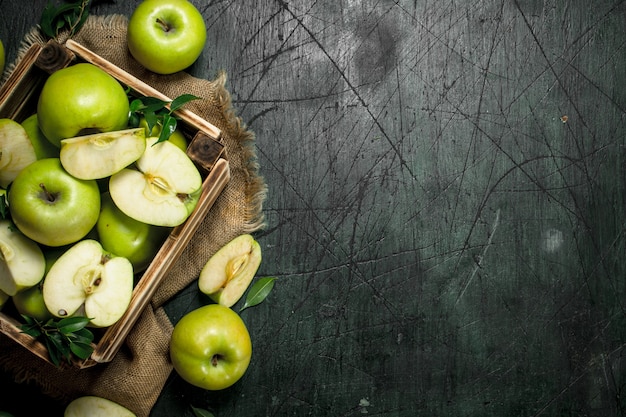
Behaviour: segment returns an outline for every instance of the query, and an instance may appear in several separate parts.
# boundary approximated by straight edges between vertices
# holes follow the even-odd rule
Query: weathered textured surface
[[[258,237],[265,255],[260,274],[280,278],[267,302],[241,313],[253,336],[254,359],[244,379],[227,392],[207,393],[191,388],[173,374],[153,412],[153,416],[191,415],[189,405],[212,409],[217,416],[352,415],[415,416],[624,415],[626,300],[624,141],[626,137],[626,2],[619,0],[580,1],[532,0],[494,1],[260,1],[196,3],[206,18],[209,44],[191,73],[211,79],[221,69],[227,71],[235,107],[257,136],[259,162],[269,188],[265,211],[269,227]],[[46,0],[33,1],[35,8],[1,0],[0,32],[10,61],[23,34],[34,24]],[[204,302],[192,285],[167,306],[173,320]],[[95,6],[94,14],[131,13],[135,1]],[[11,399],[28,389],[15,387]]]

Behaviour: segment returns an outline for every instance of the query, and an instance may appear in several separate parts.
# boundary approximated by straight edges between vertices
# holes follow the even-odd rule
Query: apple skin
[[[37,159],[41,159],[53,157],[59,157],[59,149],[50,142],[47,139],[39,127],[38,118],[36,112],[23,121],[21,124],[25,130],[34,148]]]
[[[129,116],[129,102],[125,90],[117,80],[100,68],[88,63],[80,63],[59,70],[50,75],[44,84],[38,100],[37,110],[39,125],[42,132],[51,143],[60,148],[60,140],[89,133],[108,132],[126,128]]]
[[[181,378],[190,384],[206,390],[220,390],[230,387],[240,379],[246,371],[250,362],[252,353],[252,345],[250,336],[245,324],[238,314],[229,308],[218,304],[210,304],[198,308],[184,315],[174,327],[170,344],[170,356],[174,368]]]
[[[185,69],[195,62],[202,52],[206,42],[206,26],[203,17],[195,6],[187,0],[145,0],[136,7],[128,21],[127,43],[130,53],[140,64],[149,70],[158,74],[171,74]]]
[[[64,411],[64,417],[137,417],[134,413],[121,405],[105,398],[94,396],[85,396],[81,397],[78,397],[68,404]]]
[[[100,193],[97,182],[93,180],[80,180],[73,177],[64,170],[58,158],[46,158],[34,162],[22,170],[15,179],[8,193],[8,203],[11,216],[16,226],[24,235],[41,244],[54,247],[66,245],[77,241],[87,235],[96,224],[100,210]],[[54,195],[54,202],[49,201],[48,194]],[[45,186],[47,193],[42,189],[41,185]]]
[[[150,225],[136,220],[123,213],[114,203],[109,193],[105,192],[101,197],[101,212],[97,222],[98,239],[105,250],[119,256],[127,258],[132,264],[135,273],[145,270],[161,247],[170,232],[171,228]]]
[[[44,302],[41,285],[43,281],[36,285],[21,291],[12,296],[12,300],[17,310],[20,314],[29,316],[41,322],[45,322],[49,319],[53,318],[53,316],[48,310]]]

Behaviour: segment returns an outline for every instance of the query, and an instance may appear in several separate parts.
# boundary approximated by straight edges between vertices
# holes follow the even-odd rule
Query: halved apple
[[[262,259],[261,248],[257,241],[249,234],[244,234],[236,237],[221,248],[213,255],[209,259],[201,271],[198,281],[200,291],[207,295],[217,303],[229,307],[233,306],[242,296],[249,286],[259,267]]]
[[[140,158],[146,148],[145,129],[141,128],[134,128],[117,131],[80,136],[61,140],[60,159],[65,170],[75,177],[84,180],[99,179],[111,176]]]
[[[45,259],[42,251],[38,244],[21,233],[14,224],[9,219],[0,220],[0,290],[12,297],[19,291],[35,285],[40,282],[44,275],[45,271]]]
[[[90,318],[90,325],[97,327],[106,327],[112,325],[120,319],[127,309],[131,299],[133,288],[133,269],[129,260],[106,252],[97,240],[87,239],[75,244],[59,257],[50,269],[44,280],[43,287],[43,297],[47,308],[56,317],[66,317],[78,314]]]
[[[128,216],[138,221],[157,226],[173,227],[183,223],[195,208],[202,190],[202,179],[198,170],[191,159],[179,148],[168,141],[157,143],[157,138],[151,137],[145,140],[147,145],[144,153],[135,163],[137,169],[126,168],[111,176],[109,183],[109,190],[111,197],[118,208]]]
[[[22,169],[37,159],[35,151],[33,146],[26,131],[21,124],[7,118],[4,118],[0,120],[0,187],[6,188],[15,178]]]

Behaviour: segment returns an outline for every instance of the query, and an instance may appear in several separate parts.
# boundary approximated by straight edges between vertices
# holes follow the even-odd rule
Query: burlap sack
[[[151,304],[142,315],[128,337],[123,347],[112,362],[81,370],[75,369],[60,370],[38,358],[5,336],[0,336],[0,365],[15,376],[16,381],[36,383],[45,394],[62,401],[68,401],[78,396],[90,394],[107,398],[125,406],[141,417],[148,416],[172,370],[168,355],[169,341],[173,326],[161,306],[178,292],[196,280],[202,267],[211,254],[236,235],[257,231],[264,226],[262,204],[265,198],[266,186],[258,171],[254,147],[254,137],[231,108],[230,96],[225,87],[226,76],[223,72],[213,81],[195,78],[185,73],[163,76],[158,76],[147,71],[135,62],[127,51],[126,42],[127,17],[120,15],[106,16],[91,16],[78,34],[72,38],[172,98],[186,92],[204,98],[187,104],[187,108],[214,124],[223,131],[223,139],[231,168],[231,179],[177,263],[157,291]],[[22,50],[36,42],[47,42],[35,27],[23,41]],[[8,70],[16,65],[17,60]]]

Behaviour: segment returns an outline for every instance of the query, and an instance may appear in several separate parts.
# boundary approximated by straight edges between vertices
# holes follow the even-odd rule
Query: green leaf
[[[172,100],[170,107],[170,111],[173,112],[179,109],[185,104],[191,101],[200,99],[201,98],[191,94],[183,94]]]
[[[153,146],[161,142],[168,140],[171,135],[176,130],[177,124],[177,119],[169,114],[163,116],[163,123],[161,131],[158,139]]]
[[[92,353],[94,349],[91,344],[87,343],[77,342],[70,342],[69,347],[72,353],[76,356],[81,359],[85,359],[89,358]]]
[[[251,288],[248,292],[245,302],[243,306],[240,310],[240,312],[249,307],[255,306],[263,302],[272,290],[276,279],[275,277],[265,277],[259,279]]]
[[[90,319],[85,317],[79,316],[74,317],[70,317],[61,319],[57,324],[57,327],[61,333],[67,335],[82,329],[89,323]]]
[[[40,20],[40,28],[44,34],[51,38],[56,38],[62,31],[67,30],[71,36],[78,32],[85,22],[89,14],[90,0],[82,0],[76,1],[66,0],[65,3],[58,5],[50,0],[43,11]]]
[[[198,408],[191,406],[193,412],[195,417],[214,417],[214,414],[210,412],[207,410]]]

